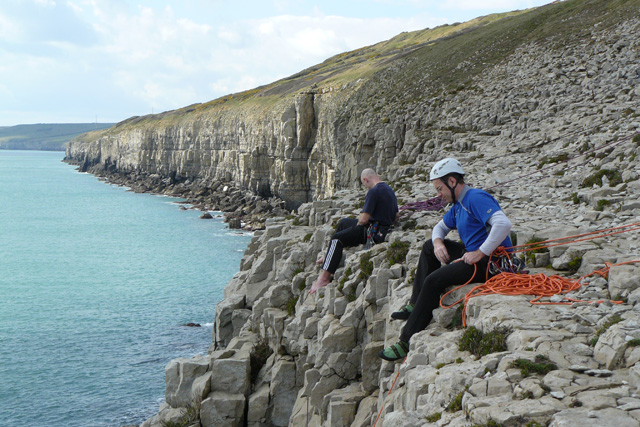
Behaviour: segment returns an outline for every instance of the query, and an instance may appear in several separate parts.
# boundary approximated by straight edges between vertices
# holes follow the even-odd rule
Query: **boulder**
[[[202,401],[200,411],[200,421],[202,427],[240,427],[244,425],[245,396],[241,394],[234,394],[217,391],[211,393],[208,398]]]
[[[168,404],[175,408],[192,406],[195,402],[192,387],[197,378],[204,376],[208,370],[210,361],[208,357],[202,356],[196,356],[190,359],[184,358],[180,358],[170,361],[165,370],[165,379],[166,385],[165,398]]]

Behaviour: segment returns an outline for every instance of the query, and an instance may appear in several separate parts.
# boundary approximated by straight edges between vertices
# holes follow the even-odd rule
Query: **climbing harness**
[[[393,230],[393,226],[382,226],[375,222],[370,224],[366,231],[367,235],[366,236],[365,249],[369,249],[375,244],[383,242],[385,239],[387,234]]]
[[[375,235],[378,231],[378,224],[376,223],[372,223],[368,228],[365,246],[365,249],[369,249],[375,244],[374,237]]]

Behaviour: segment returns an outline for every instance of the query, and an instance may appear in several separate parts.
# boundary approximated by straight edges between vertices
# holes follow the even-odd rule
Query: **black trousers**
[[[433,243],[430,239],[423,245],[414,281],[410,303],[414,305],[413,310],[402,331],[399,339],[408,343],[413,335],[425,329],[433,317],[432,311],[438,307],[441,296],[447,287],[461,285],[472,279],[471,283],[483,282],[487,280],[486,273],[489,259],[487,255],[476,264],[477,268],[462,261],[442,265],[435,255]],[[451,261],[461,258],[466,251],[463,244],[446,239],[444,241]]]
[[[366,242],[367,232],[367,227],[363,225],[358,225],[358,220],[354,218],[344,218],[339,222],[337,230],[333,235],[329,247],[325,256],[325,260],[322,268],[334,274],[338,267],[343,254],[343,248],[357,246]]]

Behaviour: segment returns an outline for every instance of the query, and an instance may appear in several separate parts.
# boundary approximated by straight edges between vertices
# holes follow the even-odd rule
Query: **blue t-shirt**
[[[398,209],[397,199],[395,193],[388,184],[384,182],[380,182],[370,189],[366,194],[364,206],[362,212],[367,213],[371,216],[370,221],[373,222],[377,222],[381,225],[386,226],[392,225],[395,220]]]
[[[489,233],[490,227],[487,222],[492,215],[501,209],[497,201],[488,193],[479,189],[469,188],[462,195],[462,201],[457,200],[451,208],[444,216],[443,220],[446,226],[451,229],[457,229],[460,237],[467,251],[471,252],[479,249],[482,244],[487,238]],[[512,243],[508,235],[500,245],[506,247],[511,247]]]

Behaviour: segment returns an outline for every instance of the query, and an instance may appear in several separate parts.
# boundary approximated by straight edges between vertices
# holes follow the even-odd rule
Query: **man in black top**
[[[365,169],[361,175],[361,182],[368,190],[363,208],[358,218],[345,218],[340,221],[336,232],[333,236],[322,264],[323,271],[310,290],[311,295],[319,289],[328,285],[331,280],[331,275],[335,273],[341,260],[344,247],[350,247],[366,243],[370,227],[378,227],[373,237],[375,244],[383,241],[395,220],[398,209],[398,205],[396,195],[389,185],[382,181],[373,169]]]

